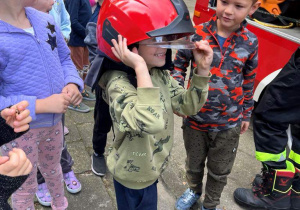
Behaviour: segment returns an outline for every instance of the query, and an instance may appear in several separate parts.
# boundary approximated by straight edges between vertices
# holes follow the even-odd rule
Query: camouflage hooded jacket
[[[186,125],[194,129],[204,131],[215,131],[215,132],[232,128],[238,125],[243,121],[249,121],[252,113],[254,103],[253,98],[253,90],[256,73],[256,69],[258,62],[258,42],[257,37],[246,28],[246,20],[243,21],[240,28],[229,36],[225,41],[222,50],[216,37],[217,31],[217,17],[213,16],[211,20],[201,25],[195,26],[196,32],[193,38],[196,41],[203,40],[207,40],[212,48],[214,53],[211,69],[212,76],[209,82],[209,89],[208,98],[204,106],[196,115],[190,116],[184,121]],[[183,87],[187,69],[191,61],[193,68],[196,66],[191,50],[179,50],[176,55],[174,62],[174,69],[171,74]],[[193,76],[191,70],[190,79]]]

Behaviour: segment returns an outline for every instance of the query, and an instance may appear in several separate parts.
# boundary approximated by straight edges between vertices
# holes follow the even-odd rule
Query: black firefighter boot
[[[296,171],[294,180],[292,185],[291,198],[291,210],[300,210],[300,169],[296,168]]]
[[[257,182],[251,189],[239,188],[235,190],[234,195],[236,202],[244,206],[250,207],[254,209],[286,210],[290,210],[290,199],[292,182],[295,174],[294,169],[291,163],[289,161],[289,165],[291,165],[292,171],[287,169],[282,169],[278,170],[269,168],[264,168],[267,170],[263,170],[262,179],[261,183]]]

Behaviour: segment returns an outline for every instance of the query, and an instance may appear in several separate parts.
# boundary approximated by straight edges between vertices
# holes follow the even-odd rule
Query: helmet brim
[[[175,49],[194,49],[196,48],[194,42],[191,41],[191,36],[188,36],[182,37],[178,39],[178,35],[168,35],[166,36],[160,36],[149,39],[145,42],[139,43],[140,45],[144,45],[150,47],[160,48]]]

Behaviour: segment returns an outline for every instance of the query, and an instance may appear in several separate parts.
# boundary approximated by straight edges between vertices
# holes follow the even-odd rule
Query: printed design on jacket
[[[170,156],[170,152],[169,154],[165,159],[160,169],[160,171],[162,171],[166,168],[168,161],[168,160]]]
[[[126,133],[126,137],[130,140],[128,141],[132,141],[135,137],[142,138],[143,138],[143,135],[139,132],[129,131],[127,132]]]
[[[119,127],[120,131],[124,132],[129,129],[130,129],[129,124],[125,121],[121,119],[119,125]]]
[[[201,99],[202,89],[198,88],[194,86],[192,89],[192,91],[196,91],[198,98],[198,103],[200,103]]]
[[[169,142],[170,138],[170,136],[168,136],[164,139],[162,138],[153,145],[157,147],[153,152],[151,161],[152,163],[155,154],[161,152],[163,149],[163,145]]]
[[[185,104],[184,103],[183,96],[182,95],[178,97],[178,103],[181,105]],[[200,98],[199,101],[200,103]],[[201,91],[202,93],[202,90]],[[198,97],[199,97],[199,96],[198,95]]]
[[[142,136],[142,132],[143,132],[147,133],[145,129],[146,125],[143,121],[136,119],[136,124],[139,129],[140,129],[140,133]]]
[[[130,142],[131,141],[136,137],[141,138],[143,138],[143,133],[144,131],[146,134],[145,125],[146,127],[145,123],[140,120],[136,119],[136,123],[137,127],[141,130],[139,131],[128,131],[127,130],[126,135]],[[127,122],[126,124],[128,125]]]
[[[166,118],[165,123],[164,129],[167,130],[169,122],[169,119],[167,119]]]
[[[148,106],[147,110],[154,116],[158,119],[160,118],[160,116],[157,112],[152,106]]]
[[[162,93],[160,91],[160,102],[164,113],[167,113],[166,104],[165,106],[165,101],[166,101]]]
[[[115,114],[115,110],[113,106],[110,107],[110,112],[111,118],[113,122],[117,122],[117,119]]]
[[[168,75],[167,71],[162,71],[163,77],[162,75],[162,79],[165,85],[168,85],[170,81],[169,74]]]
[[[126,103],[124,102],[128,93],[124,93],[126,94],[123,94],[116,99],[117,103],[120,104],[120,108],[123,109],[125,108],[128,103]]]
[[[140,167],[136,166],[132,164],[134,160],[127,160],[127,165],[125,166],[124,167],[125,170],[129,172],[139,172],[140,171]]]
[[[253,98],[253,93],[254,83],[258,61],[258,42],[257,37],[246,28],[246,21],[244,21],[239,29],[231,34],[225,41],[222,50],[216,37],[217,31],[217,24],[216,26],[217,17],[213,16],[211,20],[201,25],[195,26],[196,33],[193,37],[193,41],[207,40],[214,52],[213,60],[211,66],[211,76],[209,84],[208,98],[202,109],[196,115],[190,116],[185,120],[185,124],[193,129],[205,131],[220,131],[235,127],[243,121],[249,121],[252,113],[254,103]],[[178,50],[174,62],[174,69],[171,74],[183,87],[187,69],[190,63],[192,68],[196,67],[192,52],[191,50]],[[191,70],[187,89],[189,88],[191,79],[194,73]]]
[[[56,37],[55,35],[53,36],[50,35],[56,32],[55,29],[55,25],[53,25],[48,22],[48,24],[46,28],[50,30],[51,34],[48,33],[48,40],[45,41],[51,46],[52,52],[57,46]]]
[[[48,32],[48,40],[45,41],[51,46],[52,51],[57,47],[56,38],[56,36],[54,36],[52,37]]]
[[[169,84],[169,85],[171,89],[170,93],[171,93],[170,97],[172,98],[178,95],[178,91],[179,87],[174,87],[173,84]]]
[[[55,27],[55,25],[53,25],[48,22],[48,24],[46,28],[50,30],[52,35],[54,33],[56,32]]]

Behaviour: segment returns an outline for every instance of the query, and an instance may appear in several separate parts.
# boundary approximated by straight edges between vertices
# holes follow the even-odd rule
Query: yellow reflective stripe
[[[286,160],[286,151],[285,149],[282,153],[278,154],[274,154],[262,152],[256,151],[256,159],[259,161],[264,162],[269,161],[280,162]]]
[[[292,150],[291,149],[289,156],[290,159],[294,161],[298,164],[300,164],[300,155],[296,153]]]

